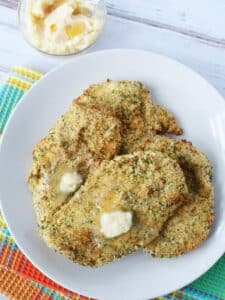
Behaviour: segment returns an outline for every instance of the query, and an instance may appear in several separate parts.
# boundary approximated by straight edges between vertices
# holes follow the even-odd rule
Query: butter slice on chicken
[[[33,154],[33,159],[28,181],[31,192],[32,191],[38,223],[41,228],[45,228],[56,211],[71,198],[72,194],[85,180],[87,175],[103,160],[111,159],[119,152],[121,144],[121,124],[119,120],[113,117],[103,115],[100,111],[88,108],[78,104],[75,104],[59,119],[49,132],[47,136],[40,141],[35,147]]]
[[[140,247],[145,246],[158,236],[165,222],[184,201],[187,193],[187,188],[184,175],[176,161],[159,152],[146,151],[148,152],[139,152],[129,155],[121,155],[109,161],[103,161],[99,167],[89,176],[84,184],[74,195],[67,204],[62,207],[56,214],[53,222],[42,234],[48,245],[78,263],[84,265],[97,267],[133,252]]]

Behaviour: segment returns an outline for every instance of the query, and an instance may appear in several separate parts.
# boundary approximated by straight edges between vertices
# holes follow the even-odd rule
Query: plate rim
[[[22,101],[19,101],[14,110],[11,114],[3,131],[0,143],[0,154],[1,156],[2,147],[10,124],[17,112],[20,108],[20,106],[26,105],[27,98],[29,99],[30,95],[33,91],[33,89],[37,89],[42,82],[52,74],[59,71],[69,64],[73,64],[77,61],[85,59],[88,55],[88,57],[105,54],[105,53],[128,52],[134,54],[143,54],[157,57],[161,59],[166,59],[167,61],[180,66],[184,71],[188,71],[192,75],[197,76],[199,80],[203,82],[212,89],[217,95],[217,99],[214,100],[219,103],[223,105],[225,110],[225,100],[222,94],[216,89],[212,83],[207,80],[201,75],[199,73],[188,66],[168,56],[156,53],[152,51],[144,50],[140,49],[118,48],[112,49],[104,49],[99,51],[95,51],[88,53],[81,54],[75,57],[68,61],[61,63],[43,75],[39,80],[35,82],[32,86],[22,97]],[[72,287],[66,284],[62,283],[55,278],[54,274],[49,274],[47,268],[45,269],[39,266],[35,259],[31,258],[29,254],[25,251],[22,245],[18,242],[17,238],[8,221],[1,198],[1,193],[0,195],[0,206],[2,213],[4,219],[11,234],[19,248],[23,253],[32,263],[36,268],[46,276],[60,285],[74,292],[83,295],[81,294],[85,293],[78,288],[76,290]],[[178,284],[174,289],[163,288],[164,292],[159,293],[152,297],[159,297],[180,289],[188,285],[200,277],[204,274],[211,268],[212,268],[221,257],[224,253],[225,249],[225,243],[224,248],[217,251],[217,255],[215,255],[213,262],[207,263],[203,269],[196,275],[185,283],[183,284]],[[95,297],[99,298],[99,296],[97,295],[89,296],[87,297]]]

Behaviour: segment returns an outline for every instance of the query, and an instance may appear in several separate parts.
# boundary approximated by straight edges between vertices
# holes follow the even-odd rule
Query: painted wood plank
[[[225,0],[219,0],[215,1],[209,0],[191,0],[187,1],[173,0],[138,0],[106,0],[108,11],[110,15],[117,16],[153,26],[165,29],[194,37],[209,42],[218,46],[225,47],[225,20],[224,16],[225,6]],[[18,0],[0,0],[0,5],[15,9],[17,6]]]
[[[6,7],[14,9],[16,9],[18,4],[19,0],[0,0],[0,6]]]
[[[134,20],[153,26],[162,28],[208,41],[210,41],[215,44],[225,47],[225,19],[224,15],[225,9],[225,0],[219,0],[215,1],[209,0],[191,0],[187,1],[173,0],[139,0],[141,1],[133,0],[109,0],[107,1],[110,14]]]
[[[117,17],[109,16],[107,20],[105,31],[97,43],[90,51],[94,51],[109,48],[139,48],[149,50],[166,55],[179,61],[189,66],[201,74],[207,79],[225,96],[225,51],[221,48],[208,45],[188,36],[181,35],[176,32],[171,32],[154,27],[144,25],[122,19]],[[28,45],[23,39],[17,28],[16,13],[10,9],[1,7],[0,12],[0,32],[1,40],[5,42],[0,45],[0,70],[7,70],[15,64],[20,64],[36,68],[42,71],[47,71],[53,67],[63,62],[68,61],[75,56],[61,57],[53,57],[40,53]]]

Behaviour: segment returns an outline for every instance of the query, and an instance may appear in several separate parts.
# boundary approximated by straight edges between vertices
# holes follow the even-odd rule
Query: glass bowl
[[[80,6],[81,5],[90,5],[91,8],[85,16],[86,20],[94,20],[89,24],[97,24],[93,28],[89,28],[89,31],[83,34],[79,34],[73,39],[64,42],[57,40],[52,42],[51,38],[54,34],[54,32],[49,36],[50,38],[43,40],[43,34],[35,28],[36,24],[31,20],[30,8],[31,4],[35,1],[42,1],[40,0],[20,0],[18,6],[18,22],[19,28],[23,35],[25,39],[29,44],[42,52],[53,55],[67,55],[76,54],[81,52],[85,50],[94,44],[99,37],[103,30],[105,24],[106,14],[107,14],[105,0],[73,0],[78,2]],[[63,3],[71,2],[71,0],[64,0]]]

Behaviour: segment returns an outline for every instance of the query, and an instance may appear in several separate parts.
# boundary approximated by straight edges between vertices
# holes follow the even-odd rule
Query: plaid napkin
[[[29,261],[16,245],[0,213],[0,293],[4,294],[11,299],[22,300],[29,299],[27,300],[66,299],[75,299],[86,300],[91,298],[84,297],[70,291],[57,284],[45,276],[35,267]],[[181,299],[190,300],[188,299],[197,300],[203,299],[212,300],[220,300],[225,299],[225,254],[207,273],[187,287],[166,296],[157,298],[162,300],[167,299],[176,300]],[[1,134],[10,115],[16,105],[21,99],[24,94],[35,82],[41,78],[42,74],[36,71],[18,66],[14,67],[6,83],[0,87],[0,134]]]

